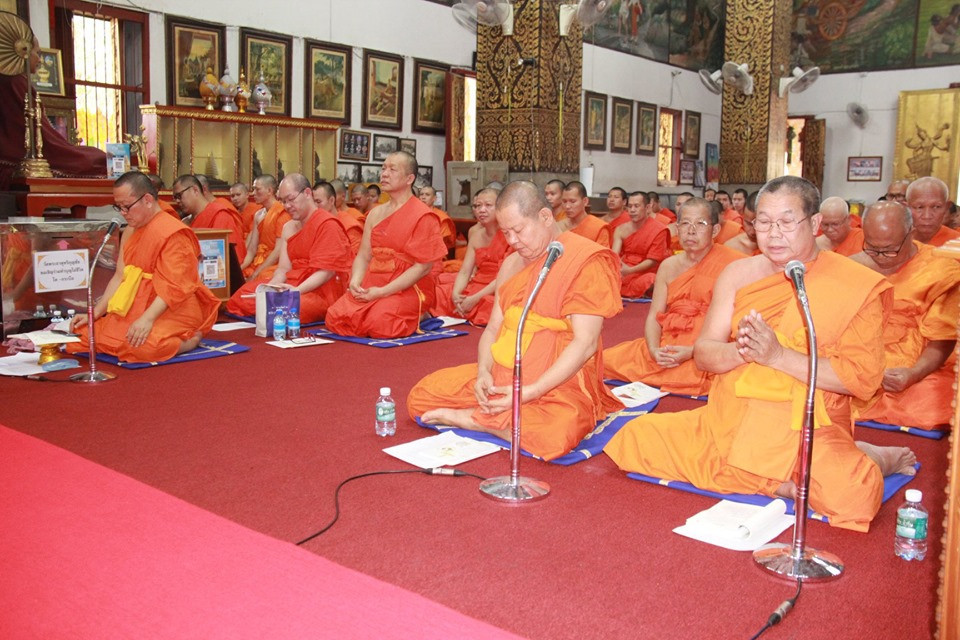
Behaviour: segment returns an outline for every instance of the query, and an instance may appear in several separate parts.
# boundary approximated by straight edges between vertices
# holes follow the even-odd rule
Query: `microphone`
[[[784,270],[785,276],[792,281],[798,295],[801,299],[801,303],[805,303],[806,299],[806,294],[804,282],[804,275],[806,271],[805,265],[800,260],[793,260],[788,262]]]
[[[547,248],[547,257],[543,269],[545,271],[549,271],[556,260],[562,256],[564,251],[563,246],[559,241],[552,241]]]

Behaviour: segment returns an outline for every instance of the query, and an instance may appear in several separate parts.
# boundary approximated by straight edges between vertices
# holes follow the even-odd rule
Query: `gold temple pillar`
[[[501,27],[479,26],[477,40],[477,160],[507,161],[511,172],[525,172],[550,174],[577,173],[579,169],[580,120],[582,96],[582,27],[574,21],[567,36],[561,37],[559,31],[559,7],[562,0],[514,0],[513,35],[505,36]]]
[[[726,83],[723,92],[720,140],[720,184],[759,185],[783,174],[787,124],[787,99],[778,97],[779,79],[790,74],[789,62],[792,0],[729,0],[726,4],[726,34],[724,60],[747,64],[754,79],[754,92],[749,97]]]

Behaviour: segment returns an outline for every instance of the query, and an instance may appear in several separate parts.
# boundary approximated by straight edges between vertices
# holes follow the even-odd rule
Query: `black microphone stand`
[[[74,382],[93,383],[106,382],[116,378],[115,374],[97,370],[96,359],[95,324],[93,294],[92,290],[94,272],[102,252],[112,236],[113,231],[117,224],[112,221],[95,256],[88,276],[87,299],[87,320],[89,343],[89,371],[71,375],[69,379]]]

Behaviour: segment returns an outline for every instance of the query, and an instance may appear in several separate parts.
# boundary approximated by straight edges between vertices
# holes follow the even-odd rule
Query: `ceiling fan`
[[[575,20],[585,27],[589,27],[599,22],[603,15],[610,7],[612,0],[581,0],[575,4],[561,4],[559,9],[560,25],[559,32],[561,37],[566,37],[569,33],[570,27]]]
[[[504,35],[513,35],[513,4],[508,0],[461,0],[452,6],[454,19],[462,26],[475,33],[479,25],[492,26],[501,26]]]
[[[781,78],[779,84],[779,93],[780,97],[784,97],[788,91],[792,93],[800,93],[808,88],[820,77],[820,71],[819,67],[812,67],[806,70],[795,66],[790,77]]]

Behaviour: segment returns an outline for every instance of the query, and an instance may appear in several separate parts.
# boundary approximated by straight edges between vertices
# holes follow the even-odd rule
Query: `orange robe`
[[[846,256],[850,256],[859,253],[863,250],[863,241],[864,235],[862,230],[858,228],[851,228],[850,232],[842,242],[832,249],[835,253]]]
[[[192,221],[191,227],[195,229],[226,229],[230,231],[228,241],[235,246],[237,258],[242,262],[246,256],[246,248],[240,215],[231,204],[227,207],[223,205],[223,199],[217,198],[210,202]]]
[[[170,359],[176,355],[183,341],[191,338],[198,332],[207,333],[216,320],[220,302],[202,283],[198,273],[200,248],[196,235],[181,222],[157,213],[145,226],[133,231],[122,248],[125,267],[135,266],[143,270],[143,275],[130,308],[125,317],[110,311],[95,322],[97,352],[110,354],[125,362],[152,362]],[[133,348],[127,341],[126,334],[131,325],[138,320],[158,296],[169,306],[155,321],[144,344]],[[88,326],[78,329],[82,342],[67,344],[68,353],[88,351]]]
[[[488,246],[474,249],[475,270],[462,293],[467,296],[471,295],[482,289],[495,280],[504,258],[512,252],[502,231],[497,230]],[[484,297],[464,316],[460,316],[453,304],[452,293],[456,279],[450,274],[441,274],[437,289],[436,302],[431,311],[433,315],[464,317],[474,325],[485,326],[488,322],[493,306],[494,297],[492,293]]]
[[[850,219],[851,227],[856,228],[862,228],[862,221],[860,215],[850,214]]]
[[[445,212],[433,206],[433,210],[439,218],[441,227],[441,237],[448,250],[455,246],[457,237],[457,232],[455,223],[451,217]]]
[[[671,255],[670,248],[670,237],[668,229],[653,218],[647,217],[642,224],[640,229],[623,239],[620,257],[623,263],[629,266],[634,266],[647,259],[653,259],[658,261],[654,267],[646,271],[630,274],[623,278],[620,292],[623,297],[641,297],[653,286],[660,263]]]
[[[343,211],[339,211],[336,216],[339,219],[345,230],[347,239],[354,255],[359,251],[359,247],[362,239],[363,231],[363,225],[351,214]]]
[[[699,335],[711,300],[715,282],[720,273],[729,263],[744,257],[742,253],[723,245],[715,244],[702,260],[682,273],[667,285],[666,311],[657,314],[657,321],[662,326],[661,345],[692,346]],[[661,368],[651,355],[645,338],[641,337],[604,350],[604,377],[630,381],[640,381],[667,391],[693,395],[702,395],[708,391],[712,375],[700,370],[692,358],[673,368]]]
[[[938,231],[930,240],[927,244],[936,247],[942,246],[947,242],[954,239],[960,238],[960,230],[950,229],[952,228],[942,225]]]
[[[162,200],[157,200],[158,204],[161,209],[172,216],[177,220],[181,220],[179,213],[171,204],[167,202]]]
[[[742,215],[734,209],[725,209],[721,217],[721,220],[730,221],[742,226]]]
[[[671,210],[665,207],[660,209],[657,213],[657,215],[667,219],[669,224],[677,221],[677,217],[675,213]]]
[[[676,220],[672,219],[668,216],[661,214],[663,213],[658,213],[654,215],[654,219],[658,222],[665,226],[670,224]]]
[[[447,252],[440,238],[440,224],[435,213],[418,199],[410,198],[404,205],[381,221],[371,230],[370,239],[372,256],[362,283],[364,289],[384,286],[395,279],[415,263],[437,263]],[[435,276],[432,270],[413,286],[383,298],[368,302],[358,300],[348,291],[329,308],[326,321],[328,329],[336,334],[377,338],[392,338],[409,336],[417,330],[421,315],[434,305],[436,292]]]
[[[311,216],[303,227],[287,239],[287,255],[293,267],[286,273],[285,282],[290,285],[298,286],[317,271],[326,270],[337,272],[335,276],[319,287],[300,295],[300,320],[305,324],[323,320],[330,305],[342,295],[349,280],[349,273],[354,255],[348,244],[346,233],[338,218],[319,208]],[[255,293],[258,285],[268,282],[273,276],[269,276],[245,283],[227,302],[227,311],[237,315],[250,316],[256,313],[255,298],[243,296]]]
[[[555,361],[574,337],[568,318],[572,314],[598,315],[609,318],[620,312],[618,265],[613,253],[572,233],[564,232],[557,238],[564,246],[564,256],[555,263],[531,309],[523,334],[533,334],[523,354],[523,376],[526,381],[537,380]],[[602,383],[602,344],[598,344],[597,351],[577,373],[539,398],[523,404],[521,411],[521,445],[526,450],[548,460],[569,452],[606,414],[623,408]],[[545,261],[544,255],[522,269],[499,288],[499,304],[505,316],[494,349],[495,358],[491,373],[495,385],[511,386],[516,328],[520,313]],[[420,380],[409,393],[407,404],[410,416],[415,417],[435,408],[476,408],[477,402],[474,392],[478,365],[468,364],[437,371]],[[513,413],[509,410],[493,415],[484,414],[477,407],[472,416],[474,421],[489,428],[509,429]]]
[[[736,236],[742,232],[742,226],[736,222],[728,220],[721,220],[721,229],[714,241],[716,244],[722,244]]]
[[[283,227],[291,218],[280,201],[275,201],[268,209],[264,217],[258,225],[258,243],[256,255],[251,263],[244,271],[244,277],[250,277],[257,268],[266,260],[276,247],[276,243],[282,234]],[[275,267],[265,269],[260,275],[272,274]]]
[[[623,212],[618,217],[613,220],[606,223],[609,224],[612,232],[619,226],[630,221],[629,213]]]
[[[895,273],[887,277],[894,288],[894,304],[892,313],[883,335],[887,368],[910,367],[915,364],[921,353],[931,340],[956,340],[958,313],[960,306],[960,266],[955,260],[933,256],[934,248],[915,241],[918,253]],[[900,392],[887,392],[880,387],[869,401],[854,403],[861,418],[896,425],[931,428],[950,423],[954,362],[952,357],[944,365],[915,384]]]
[[[651,414],[632,420],[612,438],[604,451],[623,469],[667,479],[686,481],[704,489],[727,493],[765,494],[772,497],[783,481],[796,479],[806,383],[754,362],[714,376],[706,407],[672,414]],[[807,266],[806,286],[817,331],[820,357],[828,360],[846,388],[858,399],[870,398],[883,376],[882,326],[892,304],[892,289],[880,275],[833,252],[822,252]],[[852,435],[850,397],[817,389],[816,398],[818,427],[814,431],[809,506],[830,517],[833,525],[865,532],[882,503],[883,479],[879,467],[857,448]],[[792,286],[780,271],[737,290],[731,324],[731,341],[737,333],[738,322],[754,308],[778,333],[778,340],[801,352],[806,349],[806,332]]]
[[[365,214],[364,214],[355,208],[351,207],[346,207],[337,213],[346,213],[354,217],[362,226],[365,220]]]
[[[595,242],[606,248],[610,248],[612,241],[612,227],[597,217],[587,214],[578,225],[570,229],[571,232],[586,238]]]
[[[249,235],[253,228],[255,214],[263,207],[256,202],[250,201],[244,207],[240,213],[243,226],[243,231],[245,239]]]

